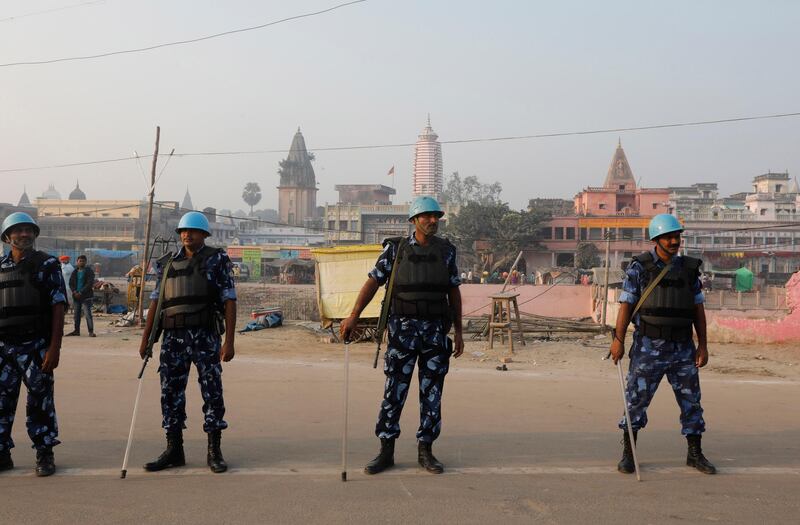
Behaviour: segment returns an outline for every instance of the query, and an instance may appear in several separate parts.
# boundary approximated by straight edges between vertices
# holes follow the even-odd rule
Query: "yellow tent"
[[[359,292],[382,250],[382,246],[377,244],[312,249],[311,252],[316,262],[316,287],[322,326],[326,328],[331,327],[332,321],[347,318],[353,309]],[[381,287],[373,299],[361,315],[361,319],[377,319],[380,314],[381,303],[385,294],[385,289]]]

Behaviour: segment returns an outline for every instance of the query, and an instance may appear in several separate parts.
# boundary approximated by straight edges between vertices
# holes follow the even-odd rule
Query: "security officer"
[[[140,356],[145,357],[147,340],[154,325],[156,308],[161,285],[165,287],[159,328],[164,330],[160,355],[161,403],[163,419],[162,425],[166,432],[167,448],[155,461],[143,465],[147,471],[157,471],[185,464],[182,432],[185,427],[185,391],[191,364],[196,365],[203,402],[204,430],[208,435],[207,464],[213,473],[226,472],[227,466],[220,449],[221,431],[228,427],[223,418],[225,411],[221,379],[222,371],[221,361],[227,362],[234,358],[234,337],[236,318],[236,296],[232,273],[232,264],[224,250],[205,246],[204,241],[210,234],[209,222],[202,213],[193,211],[183,215],[176,230],[180,236],[182,247],[170,262],[171,252],[157,261],[157,284],[153,292],[140,348]],[[169,264],[168,274],[164,275],[164,268]]]
[[[704,301],[700,279],[701,260],[679,255],[683,227],[675,216],[662,214],[653,218],[649,225],[649,237],[653,242],[653,249],[635,257],[626,271],[614,338],[611,345],[611,354],[616,364],[623,356],[626,331],[634,309],[651,282],[662,277],[645,299],[633,319],[635,327],[631,349],[626,395],[634,435],[647,424],[647,409],[663,376],[667,376],[680,408],[682,433],[687,439],[688,446],[687,465],[707,474],[716,474],[716,468],[702,455],[701,436],[705,430],[698,370],[707,364],[708,358]],[[633,457],[624,415],[618,427],[623,430],[623,456],[617,469],[623,473],[634,473]],[[698,337],[698,346],[694,344],[692,330],[693,325]],[[667,264],[671,266],[661,275]]]
[[[445,467],[432,455],[432,443],[439,435],[441,428],[441,400],[445,375],[448,371],[450,355],[459,357],[463,352],[461,297],[459,287],[461,283],[456,264],[456,249],[448,240],[436,236],[439,220],[444,214],[436,200],[431,197],[417,197],[410,206],[409,219],[415,225],[415,232],[410,237],[386,239],[384,249],[361,290],[352,313],[341,323],[341,334],[346,341],[357,324],[359,316],[369,303],[380,286],[387,283],[396,263],[388,324],[388,345],[384,366],[386,378],[384,397],[381,405],[375,432],[381,443],[380,454],[364,468],[367,474],[376,474],[394,465],[394,444],[400,433],[399,420],[412,378],[415,362],[419,359],[420,424],[417,432],[419,464],[429,472],[439,474]],[[455,330],[455,345],[447,336],[452,326]]]
[[[0,471],[12,469],[13,463],[10,452],[14,445],[11,435],[21,383],[27,387],[26,420],[27,431],[36,451],[36,475],[41,477],[55,474],[53,447],[59,444],[54,399],[54,369],[59,365],[66,301],[66,291],[59,261],[54,257],[34,249],[34,243],[41,230],[31,216],[22,212],[9,214],[3,222],[0,238],[11,246],[11,252],[0,258]]]

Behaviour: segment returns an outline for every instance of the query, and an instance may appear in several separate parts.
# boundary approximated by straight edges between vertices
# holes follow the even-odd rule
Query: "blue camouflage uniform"
[[[192,362],[197,369],[203,404],[204,422],[203,429],[207,433],[227,428],[227,422],[223,419],[225,412],[221,375],[222,369],[220,357],[221,337],[214,329],[203,327],[165,329],[162,339],[159,370],[161,386],[162,427],[168,432],[178,432],[185,428],[186,414],[185,408],[186,402],[185,391]],[[237,299],[232,273],[232,264],[228,256],[223,250],[205,260],[205,270],[207,279],[218,292],[218,307],[222,308],[226,301]],[[157,280],[156,287],[150,296],[153,301],[158,299],[163,273],[163,266],[160,262],[156,264]],[[174,259],[178,261],[186,258],[185,251],[182,247]]]
[[[684,342],[677,342],[643,336],[639,332],[639,313],[632,320],[636,328],[633,335],[633,341],[629,354],[631,359],[628,373],[626,394],[633,430],[638,431],[647,425],[647,409],[663,376],[666,375],[671,385],[681,413],[680,418],[683,435],[699,435],[705,431],[699,379],[699,371],[695,364],[696,347],[692,338]],[[648,273],[642,264],[634,260],[627,268],[619,303],[636,304],[649,281]],[[695,295],[695,304],[702,304],[704,300],[701,283],[698,278],[692,285],[692,291]],[[663,269],[665,265],[652,249],[651,254],[658,269]],[[684,259],[678,255],[673,260],[674,269],[680,269]],[[627,429],[624,414],[618,428]]]
[[[11,435],[21,384],[25,383],[28,390],[26,405],[26,427],[34,448],[40,450],[59,445],[58,430],[54,399],[54,375],[42,372],[41,367],[48,347],[49,333],[31,337],[21,337],[0,336],[0,451],[10,450],[14,445]],[[51,306],[62,303],[66,306],[66,291],[60,264],[56,258],[50,257],[43,262],[34,276],[34,282],[45,289],[49,297]],[[7,269],[15,268],[16,264],[8,253],[0,259],[0,268]]]
[[[423,319],[390,314],[388,320],[388,342],[384,365],[384,373],[386,377],[384,397],[381,405],[375,432],[377,437],[383,439],[397,439],[400,434],[400,417],[408,392],[415,364],[419,358],[420,424],[415,437],[421,442],[432,443],[439,435],[441,428],[441,401],[445,376],[449,369],[449,360],[453,350],[453,342],[447,335],[450,329],[450,319]],[[396,256],[396,245],[388,242],[368,275],[380,285],[387,284]],[[445,257],[452,288],[459,286],[461,282],[456,264],[456,250],[451,244]],[[410,245],[418,244],[413,233],[408,240]]]

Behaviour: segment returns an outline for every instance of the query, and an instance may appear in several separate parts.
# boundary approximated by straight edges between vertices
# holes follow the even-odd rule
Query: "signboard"
[[[250,270],[250,279],[259,279],[261,276],[261,249],[257,247],[253,248],[242,247],[241,250],[241,254],[242,262],[248,266]]]

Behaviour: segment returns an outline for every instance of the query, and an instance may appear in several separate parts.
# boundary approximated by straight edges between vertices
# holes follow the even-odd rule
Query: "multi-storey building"
[[[652,216],[669,211],[669,190],[665,188],[639,188],[620,142],[613,156],[603,185],[599,187],[588,187],[574,197],[574,210],[572,214],[556,215],[544,223],[540,231],[540,247],[523,251],[527,269],[557,266],[573,266],[578,246],[582,243],[593,243],[602,253],[606,247],[606,234],[610,237],[611,267],[618,267],[633,256],[647,249],[646,229]]]
[[[698,192],[692,193],[684,188],[673,188],[670,200],[673,212],[685,224],[684,249],[687,254],[703,258],[705,270],[723,269],[734,269],[742,265],[749,267],[753,272],[765,278],[782,279],[784,275],[796,271],[800,266],[800,214],[797,209],[800,196],[796,181],[790,181],[789,173],[768,173],[754,177],[752,192],[736,194],[726,198],[720,198],[712,192],[705,194]]]
[[[428,116],[427,124],[418,138],[415,149],[415,154],[413,166],[413,182],[412,192],[413,196],[433,196],[438,199],[443,190],[443,166],[441,145],[438,140],[438,136],[433,130],[430,123],[430,116]]]

